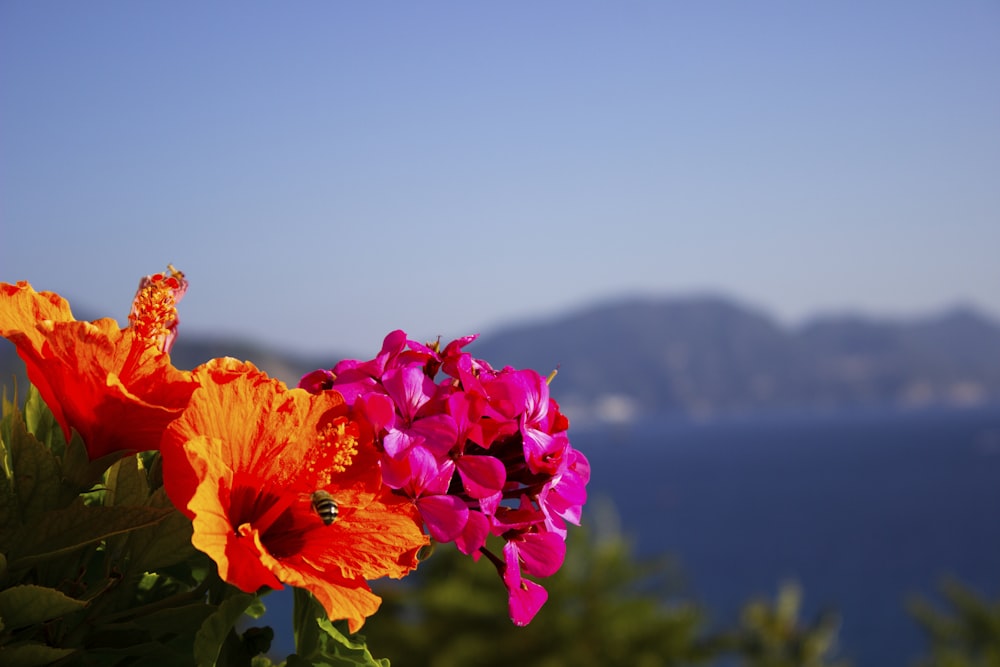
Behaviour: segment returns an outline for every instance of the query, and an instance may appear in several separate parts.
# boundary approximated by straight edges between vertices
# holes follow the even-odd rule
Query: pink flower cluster
[[[477,336],[456,339],[442,349],[409,340],[403,331],[394,331],[385,338],[381,352],[370,361],[344,360],[330,370],[316,370],[304,376],[298,385],[312,392],[335,389],[373,426],[380,448],[383,483],[414,501],[433,540],[454,543],[460,551],[476,559],[485,554],[495,565],[508,591],[510,616],[516,625],[527,625],[547,599],[545,588],[523,576],[546,577],[557,572],[565,556],[566,521],[578,525],[591,471],[586,456],[571,447],[567,434],[568,421],[549,394],[547,380],[532,370],[494,369],[487,363],[461,350]],[[491,552],[485,543],[491,533],[504,541],[502,557]]]

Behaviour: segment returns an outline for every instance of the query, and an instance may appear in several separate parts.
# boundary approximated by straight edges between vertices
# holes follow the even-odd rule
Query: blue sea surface
[[[573,445],[585,452],[592,463],[591,497],[611,497],[620,514],[623,527],[641,555],[669,553],[678,557],[691,593],[707,607],[716,623],[732,626],[742,605],[751,597],[774,596],[782,581],[796,581],[804,589],[803,616],[809,620],[821,610],[834,609],[841,615],[840,652],[858,667],[908,665],[927,648],[919,626],[905,609],[906,601],[916,594],[934,598],[946,574],[982,593],[997,598],[1000,585],[1000,409],[973,409],[919,412],[863,412],[833,415],[771,415],[706,422],[663,421],[575,433]]]

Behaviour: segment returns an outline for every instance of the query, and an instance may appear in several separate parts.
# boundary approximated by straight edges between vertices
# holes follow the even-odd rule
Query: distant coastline
[[[903,320],[853,315],[817,317],[798,327],[786,327],[762,312],[722,296],[622,298],[546,319],[510,325],[485,334],[466,349],[497,367],[508,365],[532,368],[546,374],[557,368],[559,372],[551,386],[552,394],[577,425],[623,424],[642,418],[671,416],[697,420],[756,413],[821,413],[871,409],[914,410],[1000,405],[1000,324],[970,307],[956,307],[937,314]],[[191,368],[217,355],[248,359],[267,372],[293,386],[304,372],[332,365],[340,356],[305,357],[269,346],[234,339],[186,334],[182,332],[172,356],[178,368]],[[12,344],[0,340],[0,372],[6,385],[12,375],[24,376]]]

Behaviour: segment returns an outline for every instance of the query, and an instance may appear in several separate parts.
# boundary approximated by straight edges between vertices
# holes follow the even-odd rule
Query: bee
[[[336,519],[338,515],[338,503],[329,492],[322,490],[316,490],[311,496],[311,503],[313,509],[323,522],[327,526],[331,525]]]

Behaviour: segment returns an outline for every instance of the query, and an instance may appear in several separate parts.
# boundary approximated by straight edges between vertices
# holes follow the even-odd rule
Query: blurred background
[[[551,391],[573,420],[574,444],[592,459],[594,508],[578,549],[601,568],[567,567],[566,600],[590,581],[606,613],[618,599],[630,623],[588,616],[608,645],[649,649],[645,664],[930,664],[940,656],[1000,650],[1000,6],[994,2],[0,3],[0,282],[26,281],[69,298],[79,319],[115,316],[123,324],[139,277],[173,264],[188,274],[176,360],[180,367],[222,355],[247,358],[293,384],[306,371],[347,357],[373,357],[384,335],[400,327],[417,339],[483,334],[470,350],[493,363],[560,371]],[[571,638],[583,636],[578,599],[561,604],[555,595],[536,623],[567,640],[544,664],[586,664],[571,656]],[[435,634],[434,653],[483,665],[503,620],[502,590],[474,643],[480,659],[443,647],[458,632]],[[388,591],[384,633],[373,619],[372,647],[406,635],[408,590],[396,608]],[[0,347],[4,377],[18,371],[11,345]],[[452,629],[472,615],[452,605],[441,612]],[[626,648],[595,664],[641,664]],[[415,642],[393,664],[421,664]],[[634,576],[600,583],[595,576],[620,570]],[[670,576],[646,560],[668,555]]]

